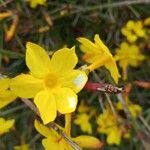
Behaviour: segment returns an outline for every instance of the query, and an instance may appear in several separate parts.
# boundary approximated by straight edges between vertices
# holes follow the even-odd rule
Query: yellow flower
[[[140,63],[142,61],[145,59],[145,56],[141,54],[139,49],[138,46],[137,46],[133,44],[131,45],[126,42],[122,42],[120,45],[120,47],[121,48],[117,49],[115,57],[116,61],[119,61],[119,64],[123,71],[123,78],[126,79],[127,79],[127,68],[129,65],[135,67],[137,67]]]
[[[119,144],[121,143],[121,139],[124,133],[123,133],[125,130],[124,126],[120,124],[119,126],[118,120],[121,121],[121,117],[120,119],[119,116],[115,116],[108,108],[106,109],[105,109],[103,113],[99,115],[98,119],[97,117],[98,131],[100,133],[102,133],[107,135],[107,143],[111,145],[112,144],[120,145]]]
[[[10,84],[10,79],[8,78],[3,78],[1,79],[0,80],[0,108],[3,108],[4,107],[16,99],[16,97],[9,88]]]
[[[82,131],[85,132],[89,133],[90,135],[92,132],[92,127],[89,121],[91,117],[91,116],[85,113],[81,113],[80,115],[79,113],[74,121],[74,124],[79,125]]]
[[[78,107],[77,111],[79,112],[77,113],[85,113],[90,111],[90,107],[85,104],[84,100],[83,99]]]
[[[146,36],[145,31],[144,27],[143,29],[143,25],[142,21],[135,21],[129,20],[125,26],[126,27],[123,27],[121,31],[124,36],[126,36],[127,40],[132,43],[133,42],[135,42],[138,38],[139,37],[145,37]]]
[[[19,146],[15,146],[14,149],[15,150],[30,150],[29,147],[29,145],[27,144],[23,144]]]
[[[142,111],[142,107],[140,105],[136,104],[133,104],[127,97],[126,102],[127,106],[133,118],[137,118],[138,116]],[[116,106],[117,109],[119,110],[123,110],[123,106],[121,102],[118,102]]]
[[[94,43],[87,39],[81,37],[77,39],[81,44],[80,47],[82,52],[83,51],[85,53],[83,57],[83,59],[87,62],[91,64],[86,68],[89,69],[91,71],[102,66],[104,66],[109,70],[111,75],[115,81],[117,83],[120,76],[117,68],[116,63],[112,55],[106,45],[104,45],[104,44],[100,38],[98,34],[96,34],[94,38],[95,43]]]
[[[73,150],[73,149],[62,136],[57,133],[56,131],[41,124],[39,121],[35,120],[35,127],[37,131],[45,137],[42,141],[43,147],[44,145],[45,150]],[[84,148],[88,148],[92,149],[97,148],[101,148],[102,144],[97,138],[90,136],[82,135],[75,138],[70,138],[80,146]],[[70,116],[71,118],[70,114],[67,114],[65,121],[65,129],[63,129],[67,136],[70,137],[71,121]]]
[[[87,77],[84,71],[76,70],[78,69],[73,69],[76,65],[78,61],[75,51],[74,46],[72,49],[64,48],[55,52],[51,59],[50,59],[48,55],[44,49],[38,45],[29,42],[27,43],[26,58],[26,63],[31,72],[28,74],[23,74],[19,75],[13,79],[12,78],[11,87],[12,91],[18,96],[25,98],[33,98],[34,96],[34,101],[39,111],[45,125],[56,118],[57,109],[61,114],[69,113],[75,111],[77,103],[77,97],[76,93],[78,93],[84,86],[87,80]]]
[[[10,128],[12,128],[14,124],[15,120],[14,119],[6,120],[4,118],[0,118],[0,135],[5,134],[3,133],[9,132]]]
[[[38,6],[36,5],[41,5],[45,6],[46,4],[46,0],[28,0],[30,4],[31,9],[32,8],[36,8]]]
[[[144,25],[146,26],[150,26],[150,17],[146,18],[144,21]]]

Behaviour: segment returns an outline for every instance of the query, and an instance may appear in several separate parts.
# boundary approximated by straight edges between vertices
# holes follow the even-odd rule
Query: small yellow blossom
[[[82,131],[85,132],[89,133],[90,135],[92,132],[92,127],[89,121],[91,117],[91,116],[85,113],[81,113],[80,115],[79,113],[74,121],[74,124],[79,125]]]
[[[10,79],[8,78],[1,78],[0,81],[0,108],[3,108],[4,107],[16,99],[16,97],[9,88],[10,84]]]
[[[132,116],[132,117],[137,118],[138,116],[142,111],[142,107],[141,106],[137,104],[133,104],[127,97],[126,99],[126,103],[129,110]],[[119,110],[123,110],[123,106],[121,102],[118,102],[116,106],[117,109]]]
[[[80,106],[79,104],[77,111],[79,112],[77,113],[85,113],[90,111],[90,107],[89,106],[85,104],[84,100],[81,100]]]
[[[96,34],[94,38],[95,43],[94,43],[87,39],[81,37],[77,39],[81,44],[80,47],[81,51],[83,51],[85,53],[83,57],[83,59],[87,62],[91,64],[86,68],[89,69],[91,71],[97,68],[104,66],[109,70],[111,75],[115,81],[117,83],[120,76],[118,70],[116,63],[112,55],[106,45],[104,45],[104,44],[100,38],[98,34]]]
[[[143,22],[141,21],[135,21],[129,20],[125,26],[126,27],[123,27],[121,31],[124,36],[126,36],[127,40],[132,43],[136,41],[138,38],[139,37],[145,38],[144,37],[146,36],[145,29],[143,27]]]
[[[19,146],[15,146],[14,149],[15,150],[30,150],[29,147],[29,145],[27,144],[23,144]]]
[[[37,131],[45,137],[42,141],[43,147],[44,145],[45,150],[73,150],[73,149],[65,139],[54,130],[43,125],[39,122],[40,121],[35,120],[35,127]],[[96,148],[100,148],[102,147],[102,143],[96,138],[91,136],[82,135],[74,138],[71,138],[73,141],[77,143],[80,147],[93,149]],[[65,128],[63,129],[67,136],[70,137],[71,123],[70,114],[67,114],[65,118]]]
[[[140,53],[139,47],[133,44],[131,45],[126,42],[122,42],[120,45],[120,47],[121,48],[117,49],[115,57],[116,62],[117,61],[119,61],[119,64],[123,71],[123,78],[126,79],[127,79],[127,68],[129,65],[135,67],[137,67],[140,63],[142,61],[145,59],[145,56]]]
[[[110,109],[106,108],[108,109],[105,109],[103,113],[99,115],[98,119],[97,117],[98,131],[100,133],[102,133],[107,135],[107,143],[111,145],[112,144],[114,144],[119,145],[121,142],[122,135],[123,136],[127,135],[125,134],[124,133],[125,129],[123,125],[119,124],[118,120],[119,122],[121,119],[120,117],[113,114]]]
[[[14,119],[6,120],[4,118],[0,118],[0,135],[4,134],[5,133],[9,132],[10,128],[12,128],[14,124],[15,120]]]
[[[36,8],[38,6],[36,5],[41,5],[45,6],[46,4],[46,0],[28,0],[30,4],[31,9],[32,8]]]
[[[57,114],[57,109],[61,114],[69,113],[75,111],[77,103],[77,94],[84,86],[87,80],[87,76],[84,71],[79,70],[73,68],[77,65],[78,59],[74,47],[70,49],[66,48],[56,51],[53,55],[51,60],[48,55],[44,49],[38,45],[28,42],[26,48],[27,46],[26,53],[26,64],[30,70],[30,74],[22,74],[12,79],[11,86],[12,91],[18,96],[25,98],[34,98],[34,101],[39,111],[44,124],[46,124],[55,119]]]
[[[144,21],[144,25],[146,26],[150,26],[150,17],[146,18]]]

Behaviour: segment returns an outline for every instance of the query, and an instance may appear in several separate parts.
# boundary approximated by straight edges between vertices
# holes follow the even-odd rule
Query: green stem
[[[9,109],[5,111],[1,111],[0,114],[0,115],[4,116],[19,110],[27,107],[26,104],[22,104],[22,105],[17,106],[13,108]]]

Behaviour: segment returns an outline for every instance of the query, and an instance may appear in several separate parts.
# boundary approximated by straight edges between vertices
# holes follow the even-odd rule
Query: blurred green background
[[[25,45],[27,41],[30,41],[38,44],[42,46],[51,53],[65,46],[71,47],[76,44],[76,52],[81,59],[82,54],[77,43],[76,38],[82,36],[92,40],[96,33],[99,34],[102,39],[110,49],[113,55],[115,54],[115,50],[124,39],[121,33],[121,28],[125,25],[128,20],[141,20],[150,16],[150,0],[136,0],[95,0],[47,0],[46,6],[41,6],[39,5],[34,9],[30,7],[29,2],[21,0],[0,0],[0,12],[12,11],[13,15],[7,18],[0,20],[0,73],[12,77],[22,72],[27,72],[28,70],[24,60],[25,52]],[[7,118],[15,118],[16,120],[15,127],[11,133],[1,136],[0,139],[0,150],[12,150],[14,145],[19,145],[23,141],[31,144],[33,150],[42,150],[41,141],[42,137],[38,135],[33,126],[34,119],[36,118],[35,114],[21,102],[17,100],[0,111],[0,115]],[[133,85],[130,97],[143,107],[143,116],[145,117],[146,121],[150,123],[150,94],[149,89],[144,89]],[[150,61],[144,61],[139,67],[135,68],[129,67],[128,79],[126,82],[122,81],[118,84],[123,85],[138,80],[150,81]],[[111,146],[107,145],[103,148],[106,150],[142,150],[143,146],[136,137],[124,141],[118,146]],[[15,16],[19,17],[13,37],[8,41],[5,40],[5,32],[11,25]],[[106,76],[107,72],[99,69],[96,73],[107,82],[112,81]],[[91,93],[87,93],[83,91],[80,95],[81,98],[87,99]],[[91,105],[99,109],[96,95]],[[79,131],[74,127],[73,135],[80,135],[82,131]],[[150,49],[146,49],[143,53],[150,57]],[[150,139],[146,138],[144,144],[147,144],[150,150],[150,145],[148,145]],[[106,138],[95,133],[92,134],[102,139]],[[84,63],[79,60],[79,64]],[[92,74],[90,78],[94,78]]]

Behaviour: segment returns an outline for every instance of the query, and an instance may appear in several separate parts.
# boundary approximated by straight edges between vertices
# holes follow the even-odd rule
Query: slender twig
[[[117,97],[118,99],[121,103],[123,107],[124,111],[126,114],[128,119],[130,120],[131,118],[131,114],[125,101],[123,98],[123,95],[122,94],[118,94]]]
[[[29,144],[30,146],[34,144],[40,137],[41,139],[41,135],[40,134],[36,134],[30,142]]]
[[[67,143],[69,143],[71,147],[75,150],[81,150],[81,148],[67,136],[54,122],[50,122],[49,125],[51,128],[52,128],[65,139]],[[23,99],[22,97],[21,101],[23,102],[32,110],[39,116],[40,116],[40,114],[38,110],[35,106],[30,100],[26,99]]]
[[[5,7],[6,7],[6,5],[14,1],[15,0],[8,0],[4,2],[0,5],[0,8]]]
[[[11,50],[1,49],[1,54],[5,54],[9,55],[10,58],[24,58],[25,57],[23,53],[20,53],[12,51]]]
[[[78,10],[72,11],[71,15],[72,14],[73,14],[81,12],[86,12],[96,10],[108,8],[113,8],[132,5],[138,4],[142,4],[143,2],[143,4],[148,3],[150,3],[150,0],[131,0],[133,1],[129,0],[127,0],[125,1],[115,2],[111,3],[99,4],[101,5],[88,6],[84,8],[80,6],[78,6]]]
[[[100,94],[98,97],[99,103],[103,111],[104,111],[104,107],[103,100]]]
[[[74,150],[81,150],[81,148],[67,136],[54,122],[50,122],[52,123],[49,123],[50,127],[52,128],[59,134],[71,145]]]
[[[117,116],[117,113],[113,105],[109,95],[106,93],[105,96],[106,94],[106,98],[108,102],[108,104],[109,104],[112,111],[115,117]]]
[[[84,13],[92,11],[105,9],[110,8],[108,9],[113,8],[127,6],[135,5],[140,4],[145,4],[150,3],[150,0],[128,0],[124,1],[110,3],[98,4],[97,5],[89,6],[84,7],[80,5],[72,5],[72,9],[70,11],[67,15],[72,15],[80,13]],[[52,18],[54,20],[61,18],[62,17],[59,13],[59,15],[53,15]],[[58,4],[60,6],[62,5],[63,6],[67,4]]]
[[[27,99],[21,98],[21,101],[24,103],[32,110],[39,116],[40,116],[40,114],[38,110],[34,104],[29,100]]]
[[[140,114],[139,117],[140,121],[144,124],[145,128],[150,132],[150,128],[148,124],[145,120]]]
[[[0,115],[4,116],[8,114],[12,113],[16,111],[27,107],[27,105],[25,104],[23,104],[12,108],[5,111],[0,112]]]

